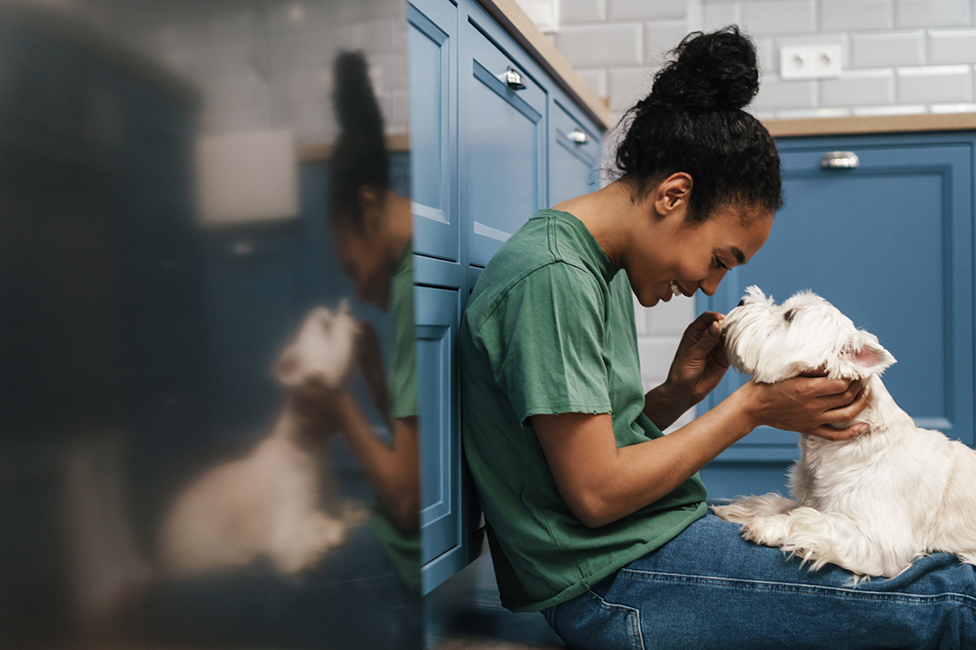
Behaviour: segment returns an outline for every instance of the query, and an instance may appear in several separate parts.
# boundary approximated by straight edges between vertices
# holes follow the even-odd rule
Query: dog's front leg
[[[796,502],[777,493],[770,493],[765,495],[742,498],[726,506],[712,506],[713,512],[723,520],[738,523],[745,523],[756,517],[782,514],[791,511],[797,506]]]
[[[798,507],[788,513],[754,518],[743,525],[742,536],[746,539],[761,545],[779,547],[786,552],[799,557],[806,563],[810,563],[811,570],[817,570],[828,563],[832,563],[857,574],[892,577],[899,574],[911,564],[913,554],[900,552],[894,548],[887,548],[878,540],[869,539],[853,521],[845,515],[834,513],[823,513],[810,507]]]

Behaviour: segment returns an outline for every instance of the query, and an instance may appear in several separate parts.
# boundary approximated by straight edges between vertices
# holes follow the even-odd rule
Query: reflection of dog
[[[285,350],[274,369],[277,377],[289,392],[289,399],[272,432],[246,457],[214,467],[179,495],[164,525],[161,550],[164,570],[171,575],[185,575],[246,564],[260,556],[266,556],[283,573],[294,573],[311,566],[331,549],[345,543],[349,527],[364,522],[366,511],[351,502],[340,502],[321,446],[312,445],[306,413],[299,413],[297,394],[305,387],[339,388],[346,382],[354,367],[357,327],[345,301],[336,312],[317,307],[307,317],[292,345]]]
[[[895,361],[872,334],[856,329],[851,321],[829,303],[812,293],[798,293],[778,307],[756,287],[750,287],[744,300],[724,321],[727,354],[734,367],[761,382],[771,383],[809,371],[824,371],[831,377],[864,379],[869,405],[854,421],[868,423],[870,431],[846,442],[832,442],[809,435],[800,436],[801,458],[791,470],[791,490],[796,502],[775,494],[742,499],[714,510],[722,519],[743,523],[742,535],[761,545],[777,546],[810,562],[813,570],[831,562],[858,574],[892,577],[905,570],[915,558],[938,550],[957,554],[964,562],[976,565],[976,452],[936,431],[919,429],[888,393],[878,375]]]

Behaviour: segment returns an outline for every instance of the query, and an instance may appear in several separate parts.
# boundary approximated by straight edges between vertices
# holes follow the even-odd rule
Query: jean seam
[[[550,628],[555,629],[554,623],[556,607],[558,607],[558,604],[551,607],[547,608],[543,610],[543,615],[546,621]]]
[[[852,588],[836,587],[817,585],[801,585],[793,583],[744,579],[644,571],[632,569],[621,569],[620,574],[625,574],[632,578],[662,582],[709,585],[730,588],[748,588],[759,591],[763,590],[773,592],[815,595],[831,595],[840,599],[875,601],[886,601],[908,603],[920,603],[957,602],[971,606],[976,606],[976,598],[954,592],[927,595],[863,590]]]
[[[587,589],[588,594],[597,601],[601,609],[620,612],[621,611],[625,614],[630,625],[632,638],[635,650],[645,650],[640,624],[640,611],[635,608],[620,604],[607,602],[603,597],[590,589]]]

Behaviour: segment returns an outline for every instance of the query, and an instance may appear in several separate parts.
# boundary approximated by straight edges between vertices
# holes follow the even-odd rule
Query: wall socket
[[[821,44],[814,45],[783,46],[780,50],[780,78],[785,79],[804,79],[836,77],[840,75],[842,67],[842,50],[840,44]]]

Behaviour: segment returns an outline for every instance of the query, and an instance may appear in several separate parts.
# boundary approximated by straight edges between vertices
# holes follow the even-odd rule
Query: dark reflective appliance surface
[[[0,3],[0,648],[174,648],[239,647],[406,648],[421,647],[417,517],[419,491],[414,364],[405,19],[405,3],[394,0],[230,1],[78,0]]]

